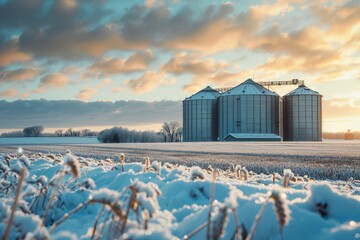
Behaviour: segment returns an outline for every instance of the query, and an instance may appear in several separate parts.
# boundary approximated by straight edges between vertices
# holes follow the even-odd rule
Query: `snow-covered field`
[[[196,166],[191,167],[146,159],[136,162],[127,156],[116,154],[100,160],[82,156],[72,149],[72,153],[53,154],[38,153],[24,154],[15,152],[0,155],[0,235],[4,236],[9,228],[9,238],[48,239],[220,239],[360,239],[360,180],[352,178],[347,181],[319,181],[303,175],[299,176],[286,169],[268,174],[249,171],[244,167],[235,165],[223,170],[209,166],[204,169]]]
[[[263,172],[269,174],[273,172],[281,172],[282,169],[289,168],[296,174],[305,175],[318,179],[347,180],[352,177],[360,180],[360,141],[325,141],[323,142],[278,142],[274,143],[266,142],[213,142],[191,143],[148,143],[97,144],[57,145],[26,145],[22,146],[26,153],[34,153],[38,152],[49,153],[63,153],[69,148],[79,156],[91,157],[97,159],[111,157],[117,154],[124,153],[133,161],[141,161],[144,157],[148,157],[165,162],[184,165],[190,167],[196,165],[205,168],[209,165],[225,170],[228,169],[230,164],[246,166],[250,170],[257,172]],[[0,152],[7,153],[12,153],[20,146],[0,146]]]

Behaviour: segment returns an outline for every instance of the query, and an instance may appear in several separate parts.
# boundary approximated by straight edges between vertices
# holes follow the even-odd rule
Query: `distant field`
[[[38,152],[51,153],[64,153],[68,148],[76,155],[97,158],[102,158],[107,157],[111,158],[120,153],[125,153],[128,161],[141,161],[145,157],[165,162],[184,164],[188,166],[197,165],[203,167],[210,165],[223,169],[229,168],[232,164],[246,166],[250,171],[267,173],[278,172],[285,168],[291,168],[296,174],[305,175],[319,179],[335,179],[347,180],[351,177],[356,179],[360,179],[360,141],[326,141],[324,142],[279,142],[275,143],[263,142],[218,142],[196,143],[149,143],[127,144],[79,144],[73,145],[69,144],[55,145],[26,145],[22,146],[24,151],[32,153]],[[0,146],[0,152],[7,153],[16,152],[17,146]]]

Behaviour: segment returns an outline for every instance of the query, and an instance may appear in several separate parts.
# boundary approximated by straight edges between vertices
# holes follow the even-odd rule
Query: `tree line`
[[[52,133],[43,133],[45,127],[41,126],[33,126],[24,128],[23,131],[17,131],[6,133],[1,134],[1,137],[55,137],[53,136],[62,137],[69,137],[92,136],[97,136],[98,140],[103,143],[126,143],[149,142],[178,142],[182,141],[182,123],[174,121],[172,122],[164,122],[161,128],[158,132],[152,131],[142,131],[130,130],[124,127],[115,127],[108,129],[103,130],[99,133],[92,131],[89,129],[75,130],[71,128],[65,130],[59,129]]]
[[[55,137],[53,136],[62,137],[69,137],[90,136],[97,136],[98,134],[99,133],[89,130],[91,129],[74,130],[70,128],[66,130],[65,131],[61,129],[55,130],[55,132],[53,133],[43,133],[45,127],[41,126],[30,126],[32,127],[27,127],[25,128],[21,131],[15,131],[4,133],[1,134],[1,137]]]
[[[129,143],[152,142],[180,142],[182,134],[182,127],[181,123],[177,122],[164,122],[159,132],[151,131],[142,131],[130,130],[124,127],[114,127],[110,129],[106,129],[100,132],[98,136],[98,140],[102,143]]]

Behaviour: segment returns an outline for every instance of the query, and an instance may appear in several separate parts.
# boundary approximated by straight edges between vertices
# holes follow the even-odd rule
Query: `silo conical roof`
[[[231,89],[224,93],[223,92],[223,96],[232,95],[267,95],[278,96],[277,94],[269,90],[257,83],[251,79],[247,79],[247,80],[235,87]]]
[[[185,99],[186,100],[191,100],[208,99],[217,99],[220,95],[220,93],[209,86],[207,86],[207,87],[203,89],[191,96]]]
[[[285,95],[286,96],[303,95],[317,95],[321,96],[321,94],[320,94],[316,91],[312,90],[304,85],[302,85],[300,86],[294,90]]]

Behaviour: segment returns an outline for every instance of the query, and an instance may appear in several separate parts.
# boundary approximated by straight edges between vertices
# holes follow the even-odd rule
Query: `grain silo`
[[[222,94],[219,98],[219,140],[222,141],[230,135],[235,136],[241,134],[269,134],[269,139],[273,136],[279,134],[279,97],[276,93],[272,92],[250,79]]]
[[[220,93],[208,86],[202,90],[191,96],[187,98],[183,101],[183,141],[187,142],[204,141],[217,141],[218,119],[218,114],[217,99]]]
[[[322,141],[322,96],[318,92],[314,91],[303,85],[297,88],[283,97],[284,125],[284,141]]]

